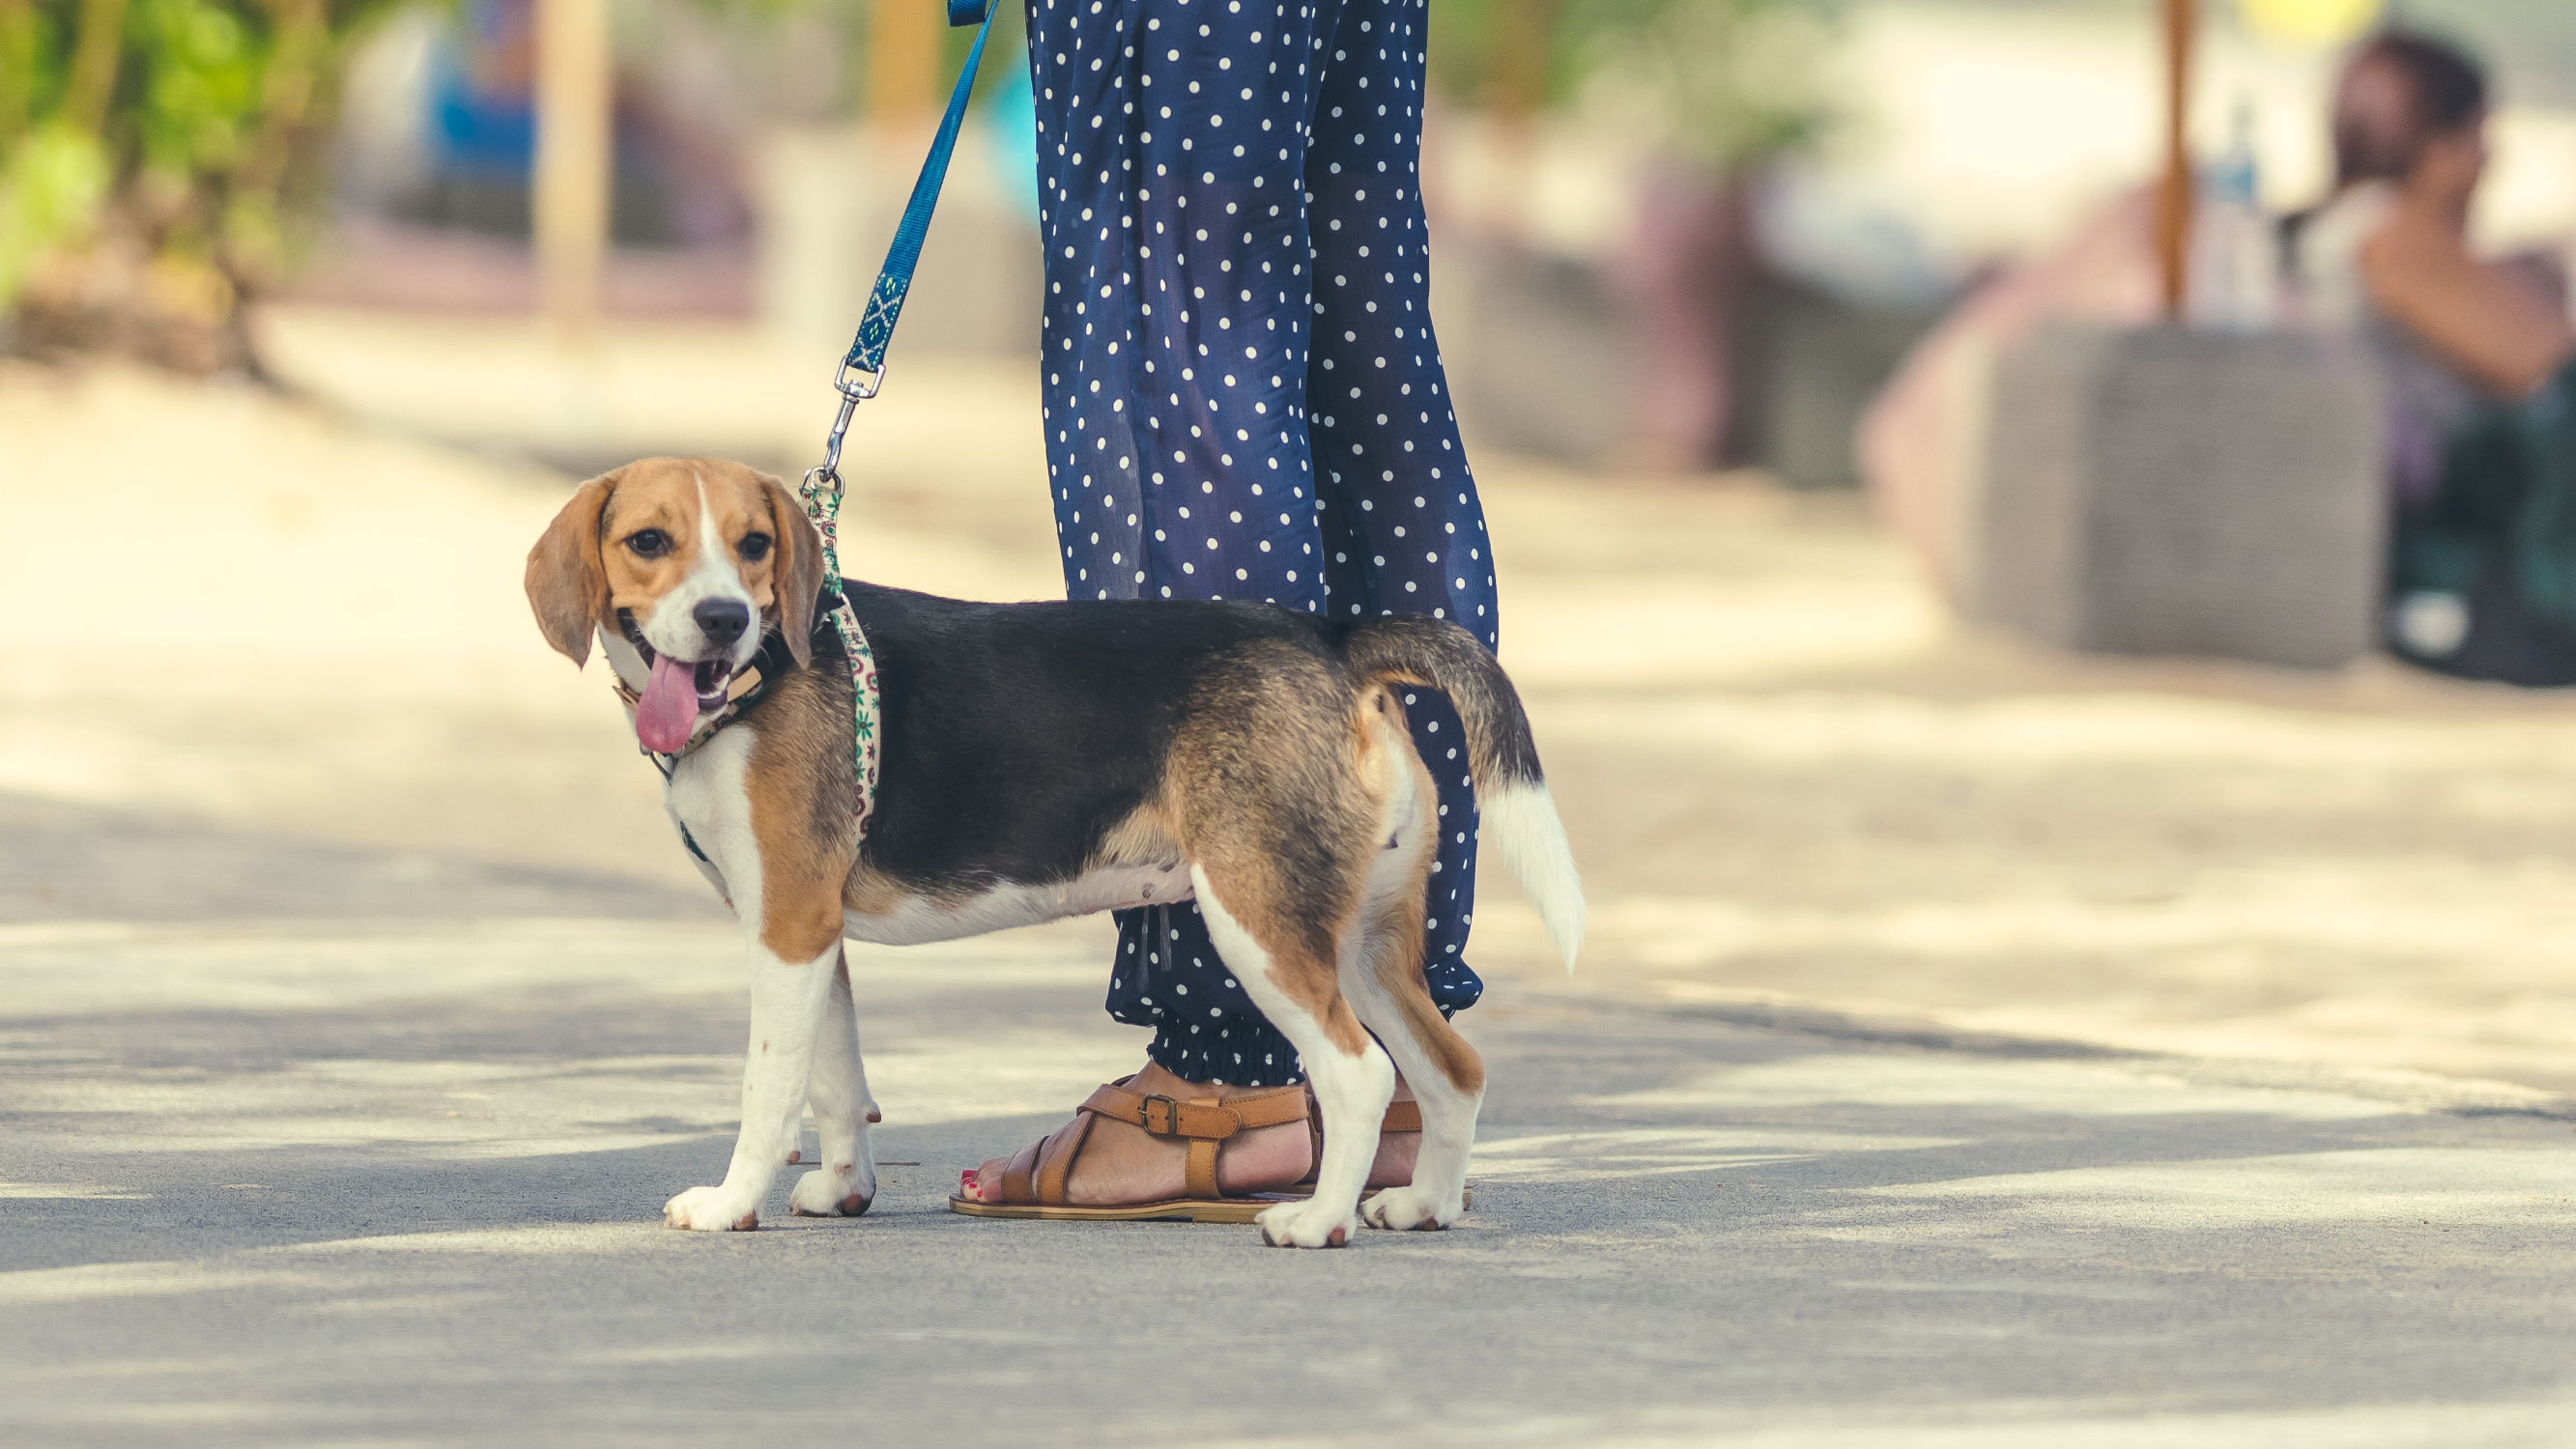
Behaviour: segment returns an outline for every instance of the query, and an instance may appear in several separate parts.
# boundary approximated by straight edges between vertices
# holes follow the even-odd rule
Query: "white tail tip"
[[[1585,906],[1580,877],[1550,793],[1543,783],[1505,785],[1480,800],[1482,841],[1498,851],[1536,907],[1570,975],[1574,969],[1585,928]]]

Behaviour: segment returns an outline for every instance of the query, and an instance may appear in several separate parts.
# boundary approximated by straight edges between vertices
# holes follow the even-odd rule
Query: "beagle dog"
[[[658,458],[632,463],[582,485],[529,553],[525,588],[545,640],[579,666],[597,639],[622,687],[640,742],[668,763],[665,806],[744,928],[751,968],[751,1025],[739,1137],[722,1183],[679,1192],[664,1208],[673,1228],[752,1229],[810,1102],[823,1154],[788,1199],[798,1215],[859,1215],[877,1191],[867,1127],[878,1118],[865,1080],[842,942],[923,943],[1111,909],[1195,899],[1226,965],[1303,1057],[1325,1126],[1315,1194],[1263,1210],[1258,1223],[1274,1245],[1333,1246],[1350,1239],[1398,1067],[1417,1092],[1424,1134],[1413,1182],[1369,1198],[1366,1220],[1385,1229],[1444,1228],[1458,1216],[1484,1080],[1480,1057],[1435,1009],[1422,977],[1426,889],[1438,825],[1432,782],[1412,743],[1394,686],[1442,689],[1461,715],[1484,831],[1536,902],[1570,970],[1584,919],[1580,883],[1516,693],[1493,657],[1462,628],[1413,615],[1344,622],[1258,603],[1146,601],[972,603],[846,581],[842,586],[878,662],[881,760],[873,815],[860,839],[850,677],[833,630],[816,630],[821,538],[780,481],[729,461]]]

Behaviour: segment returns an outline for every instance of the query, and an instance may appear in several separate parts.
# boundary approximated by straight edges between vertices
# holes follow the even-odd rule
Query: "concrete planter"
[[[2383,580],[2386,518],[2380,389],[2375,371],[2356,346],[2320,334],[2052,327],[2000,358],[1993,381],[1985,489],[1975,506],[1965,603],[1970,613],[2057,646],[2116,653],[2205,655],[2290,666],[2334,668],[2374,648]]]

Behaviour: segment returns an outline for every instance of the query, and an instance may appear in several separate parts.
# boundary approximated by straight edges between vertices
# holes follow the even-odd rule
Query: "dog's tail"
[[[1399,615],[1370,620],[1351,629],[1344,642],[1345,656],[1364,683],[1399,682],[1438,689],[1448,696],[1463,722],[1469,770],[1478,795],[1483,839],[1496,847],[1537,908],[1570,973],[1584,932],[1585,907],[1580,878],[1544,776],[1519,695],[1493,655],[1465,630],[1441,619]]]

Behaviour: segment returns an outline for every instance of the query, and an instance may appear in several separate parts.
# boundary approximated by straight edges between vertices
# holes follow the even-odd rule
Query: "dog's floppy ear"
[[[762,474],[769,494],[777,556],[773,574],[782,634],[797,665],[811,663],[814,614],[822,577],[822,539],[797,496],[779,478]]]
[[[563,507],[527,556],[525,589],[540,630],[550,645],[579,665],[585,664],[607,589],[600,538],[604,509],[620,470],[586,481]]]

